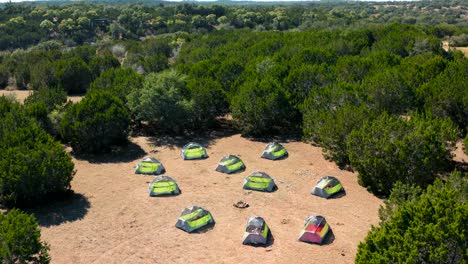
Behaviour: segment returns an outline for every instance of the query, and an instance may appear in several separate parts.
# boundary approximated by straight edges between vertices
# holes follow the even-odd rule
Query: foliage
[[[382,209],[388,212],[378,227],[373,227],[364,241],[360,243],[356,257],[356,263],[466,263],[468,242],[468,207],[467,198],[468,182],[466,176],[462,176],[460,172],[454,172],[445,184],[441,180],[437,180],[423,192],[417,187],[409,187],[390,198],[391,202],[387,202],[385,207],[390,209]],[[395,184],[394,193],[397,187],[403,187]]]
[[[352,167],[359,172],[358,178],[360,184],[368,188],[373,192],[388,195],[395,182],[400,181],[407,183],[412,183],[424,187],[431,183],[435,178],[436,173],[449,169],[451,165],[451,152],[458,132],[450,120],[437,118],[433,119],[421,116],[412,116],[410,120],[405,120],[398,116],[394,116],[384,113],[372,122],[367,122],[359,129],[352,131],[347,142],[347,149]]]
[[[161,129],[167,131],[181,132],[185,128],[193,126],[192,119],[193,105],[193,101],[187,100],[185,94],[187,93],[186,86],[186,76],[174,70],[170,70],[159,73],[150,73],[144,80],[142,89],[132,91],[128,97],[128,105],[132,113],[138,120],[147,121]]]
[[[75,153],[99,153],[109,151],[112,146],[121,144],[127,141],[127,134],[130,121],[130,117],[127,109],[124,104],[118,97],[107,91],[94,91],[88,93],[81,101],[68,108],[60,123],[60,132],[65,141],[69,142]]]
[[[65,92],[61,89],[56,87],[45,87],[39,89],[35,91],[29,96],[25,99],[24,104],[26,106],[32,104],[41,102],[45,104],[48,113],[50,112],[59,106],[64,104],[67,100],[67,96]]]
[[[42,129],[31,118],[27,117],[19,107],[13,105],[1,118],[0,135],[0,202],[13,205],[33,205],[39,203],[49,195],[67,191],[70,187],[70,182],[73,176],[72,172],[74,166],[69,155],[65,152],[60,144],[56,142]]]
[[[49,263],[50,259],[48,252],[49,249],[46,243],[40,241],[40,229],[36,220],[33,216],[23,213],[17,209],[13,209],[6,214],[0,214],[0,258],[3,263]]]
[[[141,88],[143,80],[143,76],[136,73],[131,69],[127,68],[111,68],[101,73],[98,78],[93,81],[90,86],[90,91],[97,90],[105,90],[110,92],[114,95],[119,97],[123,102],[126,102],[126,96],[136,90]]]
[[[231,105],[232,115],[237,124],[242,134],[246,135],[257,136],[264,134],[270,134],[280,129],[287,128],[289,125],[287,120],[291,110],[290,106],[280,85],[276,80],[270,79],[256,80],[244,83],[240,88],[239,92],[233,99]]]
[[[451,118],[454,123],[458,125],[461,129],[465,129],[468,125],[468,94],[466,91],[466,85],[468,82],[468,60],[465,58],[459,58],[449,64],[445,70],[439,75],[418,89],[419,98],[423,101],[424,107],[426,111],[430,112],[435,116]]]
[[[229,105],[224,91],[219,83],[213,80],[207,78],[203,79],[189,79],[187,81],[187,88],[190,92],[190,96],[193,100],[193,104],[194,106],[192,115],[194,120],[194,127],[200,129],[208,126],[213,122],[216,117],[228,112]]]
[[[65,90],[69,94],[81,94],[86,92],[92,79],[91,71],[85,62],[81,58],[73,57],[69,59],[63,59],[57,62],[56,66],[56,70],[53,77],[57,80],[57,84]]]

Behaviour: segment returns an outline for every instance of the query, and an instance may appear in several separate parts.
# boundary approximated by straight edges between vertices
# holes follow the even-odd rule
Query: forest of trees
[[[381,226],[373,228],[359,248],[356,262],[367,263],[371,260],[381,263],[410,259],[431,263],[459,263],[466,259],[466,226],[468,213],[466,201],[466,172],[453,172],[457,166],[451,157],[457,140],[468,141],[468,59],[460,52],[442,50],[441,41],[448,40],[453,45],[467,45],[467,10],[460,1],[431,1],[389,5],[372,3],[286,5],[282,6],[256,5],[243,6],[178,4],[158,5],[133,4],[115,5],[79,3],[69,4],[5,4],[0,10],[0,88],[35,90],[22,106],[10,98],[0,97],[0,203],[10,208],[21,208],[45,202],[60,193],[69,192],[74,168],[70,154],[66,153],[60,143],[71,145],[74,155],[99,154],[126,143],[130,133],[145,127],[144,131],[154,136],[166,133],[179,134],[217,129],[218,116],[231,114],[236,129],[247,137],[301,136],[303,140],[322,147],[324,156],[341,167],[356,171],[360,184],[376,195],[388,197]],[[448,202],[447,197],[459,203],[451,232],[465,232],[448,240],[436,239],[430,246],[398,245],[414,254],[413,246],[426,250],[417,255],[396,255],[387,249],[404,238],[387,233],[392,225],[408,225],[402,228],[414,242],[423,243],[437,234],[434,230],[415,234],[415,229],[445,221],[442,216],[429,220],[420,218],[420,214],[431,214],[429,203],[438,208]],[[31,256],[48,262],[47,248],[35,236],[35,246],[29,250]],[[32,260],[23,252],[4,251],[0,241],[0,258],[13,261]],[[15,210],[0,218],[1,223],[27,217]],[[86,95],[79,103],[67,102],[67,95]],[[402,223],[401,217],[414,217],[414,221]],[[31,188],[41,190],[31,198]],[[33,218],[31,228],[38,229]]]

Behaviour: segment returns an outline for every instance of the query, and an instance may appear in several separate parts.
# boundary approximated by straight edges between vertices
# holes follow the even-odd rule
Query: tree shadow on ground
[[[137,159],[142,158],[148,154],[138,145],[134,143],[129,141],[129,142],[121,146],[114,146],[110,152],[101,154],[77,154],[71,153],[77,160],[85,160],[91,163],[121,163],[133,161]]]
[[[31,209],[24,210],[29,213],[34,214],[40,226],[47,227],[58,225],[63,224],[61,223],[71,222],[82,219],[87,213],[91,205],[87,198],[83,195],[71,191],[65,195],[62,200],[43,205],[41,205]]]
[[[267,143],[272,142],[285,143],[303,141],[302,138],[302,134],[298,132],[293,132],[289,131],[285,133],[277,133],[269,135],[257,136],[249,136],[243,135],[241,136],[251,141]]]
[[[182,135],[174,135],[162,134],[151,137],[148,140],[151,146],[156,147],[167,147],[170,149],[182,148],[182,147],[191,142],[195,142],[207,148],[216,142],[218,139],[231,136],[239,133],[233,129],[220,129],[218,130],[202,131],[198,131],[189,133]]]

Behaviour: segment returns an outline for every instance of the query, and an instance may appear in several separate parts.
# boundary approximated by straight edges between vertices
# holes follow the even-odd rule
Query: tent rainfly
[[[150,157],[146,157],[139,163],[138,163],[135,169],[135,174],[155,175],[159,175],[160,174],[165,173],[165,169],[162,163],[158,160],[154,158]]]
[[[331,230],[325,218],[319,215],[311,214],[305,220],[304,226],[298,239],[300,241],[309,243],[322,244],[324,241],[324,239],[330,230]]]
[[[184,209],[178,219],[176,225],[176,227],[190,233],[215,223],[215,222],[210,212],[200,207],[196,206],[192,206]]]
[[[250,244],[251,245],[266,245],[268,242],[269,237],[270,233],[270,230],[264,219],[261,217],[255,216],[253,216],[249,218],[247,223],[246,230],[244,233],[243,240],[243,244],[246,245]]]
[[[273,160],[275,160],[287,157],[288,155],[288,153],[284,146],[276,142],[271,142],[269,143],[268,143],[261,157],[262,158]]]
[[[198,143],[190,142],[183,147],[181,152],[181,156],[184,160],[201,159],[207,158],[208,156],[206,149],[199,144]]]
[[[273,179],[267,174],[263,172],[259,171],[255,171],[244,179],[243,189],[262,191],[268,192],[272,192],[275,189],[276,185]]]
[[[319,196],[325,198],[329,198],[339,193],[344,192],[344,189],[341,183],[337,178],[330,176],[326,176],[321,178],[313,189],[311,193],[311,194]]]
[[[242,160],[238,157],[234,155],[225,155],[220,161],[217,166],[216,171],[229,174],[245,169],[245,166]]]
[[[180,190],[175,180],[168,176],[156,176],[153,180],[149,185],[149,196],[155,196],[172,195],[176,195],[180,194]]]

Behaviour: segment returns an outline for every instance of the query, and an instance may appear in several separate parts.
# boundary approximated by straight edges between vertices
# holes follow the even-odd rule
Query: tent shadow
[[[268,232],[267,239],[265,244],[248,244],[246,245],[258,248],[265,248],[269,247],[273,245],[275,240],[273,235],[270,229]]]
[[[346,192],[343,188],[343,190],[327,198],[328,199],[338,199],[343,197],[346,196]]]
[[[91,205],[87,198],[83,195],[70,191],[62,200],[54,202],[48,204],[25,210],[27,212],[33,214],[36,218],[40,226],[47,227],[59,225],[63,223],[76,221],[84,218],[88,211]]]
[[[120,163],[133,161],[137,159],[142,158],[148,154],[138,145],[134,143],[129,141],[129,142],[121,146],[117,146],[112,148],[110,152],[102,154],[72,154],[76,159],[89,161],[91,163]]]

